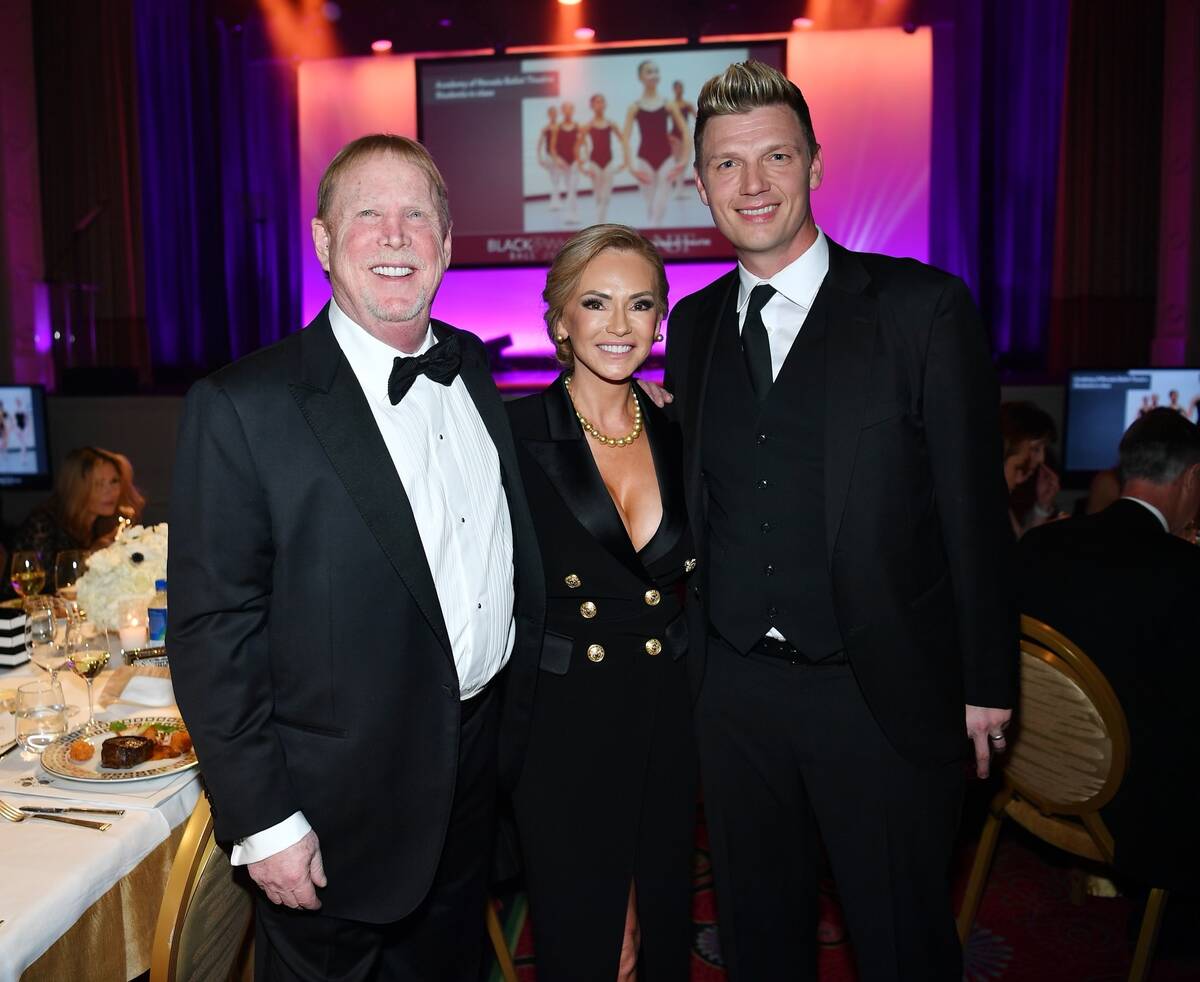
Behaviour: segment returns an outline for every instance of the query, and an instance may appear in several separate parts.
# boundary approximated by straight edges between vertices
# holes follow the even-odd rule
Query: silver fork
[[[19,811],[4,801],[0,799],[0,817],[15,823],[20,823],[29,818],[33,818],[94,829],[102,832],[108,830],[112,823],[70,818],[56,815],[38,814],[27,814]]]

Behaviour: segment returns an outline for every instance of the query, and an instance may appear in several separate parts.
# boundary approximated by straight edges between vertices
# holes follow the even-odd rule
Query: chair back
[[[1111,800],[1122,780],[1128,767],[1130,739],[1126,718],[1115,693],[1099,668],[1070,640],[1044,623],[1022,615],[1020,651],[1021,692],[1017,725],[1004,768],[1005,781],[1017,794],[1033,803],[1044,815],[1092,815]]]
[[[252,921],[253,903],[249,891],[236,882],[227,855],[216,844],[210,805],[202,794],[190,818],[172,868],[159,914],[151,958],[150,982],[228,982]]]

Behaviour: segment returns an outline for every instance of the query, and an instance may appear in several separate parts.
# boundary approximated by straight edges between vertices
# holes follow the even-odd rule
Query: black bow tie
[[[422,355],[415,357],[396,356],[388,381],[388,396],[393,405],[398,404],[412,386],[417,376],[424,374],[433,381],[446,386],[450,385],[459,372],[462,358],[458,334],[452,334],[446,339],[439,342]]]

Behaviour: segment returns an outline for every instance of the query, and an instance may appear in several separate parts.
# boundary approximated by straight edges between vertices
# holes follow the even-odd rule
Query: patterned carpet
[[[964,982],[1118,982],[1127,976],[1142,905],[1140,899],[1084,897],[1077,903],[1079,875],[1063,855],[1045,848],[1018,829],[1005,828],[976,924],[965,950]],[[716,927],[715,902],[705,831],[702,824],[698,831],[694,876],[692,982],[718,982],[725,979]],[[1172,900],[1168,903],[1163,938],[1150,975],[1152,982],[1197,982],[1200,978],[1200,932],[1196,904]],[[819,975],[821,982],[855,982],[857,974],[832,884],[826,884],[821,895]],[[522,894],[505,898],[501,915],[517,965],[520,982],[534,982],[537,977],[527,906]],[[975,849],[975,841],[961,843],[955,866],[956,897],[961,894]],[[978,829],[981,825],[969,806],[963,828]],[[492,970],[491,982],[499,982],[499,972]]]

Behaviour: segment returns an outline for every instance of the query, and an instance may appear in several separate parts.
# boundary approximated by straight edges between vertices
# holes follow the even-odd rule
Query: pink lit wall
[[[923,28],[910,35],[898,29],[833,32],[797,32],[788,39],[788,75],[805,91],[825,161],[824,183],[813,198],[814,214],[829,236],[850,248],[928,259],[931,101],[932,97],[932,32]],[[416,74],[414,57],[400,55],[315,61],[302,64],[299,73],[301,200],[298,204],[305,229],[315,211],[316,187],[324,167],[343,144],[364,133],[386,131],[416,137]],[[514,353],[551,352],[542,320],[543,268],[448,270],[433,308],[435,316],[487,338],[511,334]],[[668,264],[672,302],[710,282],[733,264],[727,263]],[[317,260],[308,251],[303,271],[304,318],[313,317],[329,297],[328,286]]]

